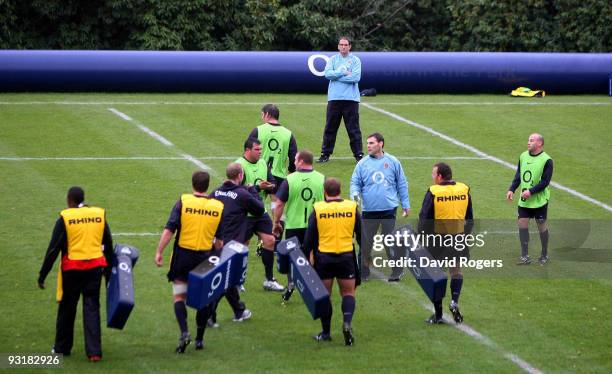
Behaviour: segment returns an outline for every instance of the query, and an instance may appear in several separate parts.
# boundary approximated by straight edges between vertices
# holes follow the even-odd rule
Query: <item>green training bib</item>
[[[284,127],[279,125],[272,125],[267,123],[258,126],[258,139],[261,143],[262,147],[262,158],[266,163],[271,171],[272,175],[283,178],[287,176],[289,146],[292,133],[291,131]]]
[[[289,175],[287,179],[289,190],[289,197],[285,207],[286,222],[284,226],[288,229],[293,229],[306,228],[308,225],[308,219],[313,210],[313,203],[324,200],[324,193],[323,189],[325,178],[323,174],[313,170],[310,172],[297,171]]]
[[[520,174],[521,181],[520,188],[521,192],[525,190],[533,187],[539,183],[541,179],[545,164],[551,158],[547,153],[543,152],[536,156],[531,156],[527,150],[520,155]],[[534,194],[527,200],[519,199],[518,204],[519,206],[527,208],[538,208],[543,206],[548,203],[550,196],[550,186],[548,186],[543,190]]]

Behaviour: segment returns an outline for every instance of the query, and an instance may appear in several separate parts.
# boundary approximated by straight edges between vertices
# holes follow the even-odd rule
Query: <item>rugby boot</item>
[[[426,323],[434,325],[435,324],[444,324],[442,317],[438,318],[436,316],[434,312],[427,320],[425,320]]]
[[[323,332],[320,332],[320,333],[314,336],[313,338],[317,341],[330,341],[332,340],[331,335]]]
[[[351,346],[353,345],[355,340],[351,326],[349,323],[344,323],[343,326],[343,333],[346,347],[347,346]]]
[[[176,349],[176,353],[178,354],[182,354],[184,353],[186,348],[191,342],[191,337],[189,333],[188,332],[184,332],[179,339],[179,343]]]
[[[458,304],[455,302],[451,301],[450,306],[449,304],[449,309],[453,316],[454,321],[458,324],[463,322],[463,317],[459,310]]]
[[[518,265],[528,265],[532,262],[531,258],[527,255],[528,256],[521,256],[518,261],[517,264]]]

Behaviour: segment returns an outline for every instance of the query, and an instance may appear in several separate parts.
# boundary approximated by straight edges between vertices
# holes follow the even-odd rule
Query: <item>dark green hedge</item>
[[[519,51],[568,52],[612,52],[612,0],[468,0],[421,0],[393,1],[371,0],[306,0],[300,1],[282,0],[226,0],[220,1],[198,0],[0,0],[0,49],[91,49],[148,50],[336,50],[337,36],[344,34],[354,37],[354,50],[383,51]]]

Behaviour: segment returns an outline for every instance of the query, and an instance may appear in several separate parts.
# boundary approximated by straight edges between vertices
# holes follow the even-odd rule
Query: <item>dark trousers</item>
[[[396,218],[394,209],[386,211],[370,212],[362,212],[362,220],[363,234],[360,261],[360,265],[366,263],[371,265],[372,259],[372,248],[374,240],[372,239],[379,229],[379,227],[382,235],[392,234],[395,227]],[[393,251],[385,246],[385,249],[388,259],[396,260],[405,255],[405,253],[398,253],[401,251]]]
[[[240,317],[246,308],[245,304],[240,299],[238,287],[234,286],[228,288],[224,294],[218,299],[214,302],[210,304],[211,306],[210,314],[208,318],[213,317],[213,320],[216,321],[217,311],[218,306],[222,298],[225,297],[233,312],[235,317],[238,318]]]
[[[101,280],[103,269],[101,268],[86,270],[74,270],[62,272],[63,295],[58,310],[56,325],[56,333],[54,349],[56,353],[70,354],[73,344],[73,336],[77,305],[81,294],[83,295],[83,317],[85,344],[85,351],[88,356],[96,355],[102,356],[99,304]]]
[[[229,287],[224,295],[232,309],[234,313],[235,317],[240,317],[246,308],[244,303],[240,299],[238,287],[234,286],[233,287]]]
[[[334,149],[337,133],[342,119],[344,119],[345,126],[349,137],[351,150],[354,156],[363,155],[362,146],[362,137],[359,124],[359,103],[354,101],[346,100],[328,100],[325,131],[323,135],[322,154],[331,155]]]

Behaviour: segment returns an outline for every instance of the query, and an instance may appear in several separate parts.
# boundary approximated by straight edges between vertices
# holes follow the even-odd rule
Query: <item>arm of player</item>
[[[256,186],[258,190],[270,191],[274,191],[275,187],[276,187],[275,184],[266,180],[262,180]]]
[[[213,241],[213,245],[214,249],[218,250],[222,249],[224,245],[223,236],[223,230],[224,228],[222,224],[221,226],[221,222],[223,218],[223,214],[222,212],[222,217],[217,227],[217,229],[215,233]]]
[[[512,201],[514,192],[518,187],[520,184],[520,160],[519,160],[516,172],[512,182],[507,192],[506,197],[508,201]]]
[[[350,72],[349,74],[346,74],[339,78],[338,81],[346,83],[357,83],[360,81],[361,75],[361,62],[359,58],[355,57],[354,59],[353,57],[353,63],[351,67]]]
[[[156,253],[155,258],[155,262],[158,267],[163,266],[163,252],[165,248],[171,239],[178,228],[180,224],[180,219],[182,207],[182,203],[180,199],[174,205],[159,242]]]
[[[160,239],[155,255],[155,262],[158,267],[164,266],[163,265],[163,252],[165,248],[168,244],[172,238],[174,234],[174,232],[167,228],[165,228],[161,235]]]
[[[259,192],[262,190],[275,194],[278,188],[274,182],[275,180],[270,170],[268,170],[266,180],[263,180],[254,186],[257,192]],[[244,185],[244,179],[242,184]]]
[[[397,160],[397,175],[396,180],[397,185],[396,186],[402,207],[402,215],[405,217],[409,215],[410,211],[410,205],[408,189],[408,183],[403,170],[401,163]]]
[[[361,213],[360,215],[359,209],[356,209],[356,216],[354,228],[354,235],[357,242],[361,249],[362,226]]]
[[[471,195],[468,190],[468,204],[465,217],[465,222],[464,233],[469,235],[472,231],[474,225],[473,214],[472,200]]]
[[[324,71],[324,73],[325,77],[329,80],[335,81],[344,76],[343,72],[339,70],[334,70],[334,62],[333,64],[334,56],[327,61]]]
[[[107,221],[105,219],[105,224],[102,243],[104,247],[104,254],[107,264],[106,268],[104,270],[104,275],[106,284],[107,286],[110,279],[112,268],[112,257],[114,249],[112,237],[111,233],[110,228]]]
[[[421,210],[419,214],[418,228],[418,232],[430,233],[433,232],[433,220],[435,216],[434,207],[434,195],[428,190],[423,200],[422,206]]]
[[[317,248],[318,250],[318,239],[319,235],[316,220],[315,211],[313,211],[309,217],[307,230],[305,234],[303,246],[306,251],[311,251],[311,264],[314,263],[312,255]]]
[[[352,174],[350,182],[350,198],[355,201],[359,202],[362,190],[362,186],[361,169],[360,164],[357,164]]]
[[[289,165],[288,163],[288,171],[291,173],[296,172],[295,159],[298,149],[296,140],[293,134],[291,134],[288,152]]]
[[[277,199],[275,208],[274,209],[274,214],[273,233],[276,237],[280,237],[282,234],[282,227],[280,223],[280,219],[282,216],[284,210],[285,202],[279,199]]]
[[[530,195],[543,191],[550,183],[552,178],[553,170],[553,160],[549,159],[545,164],[540,181],[536,185],[529,189]]]
[[[281,237],[283,228],[280,224],[280,220],[284,211],[285,205],[289,198],[289,190],[288,181],[284,180],[278,188],[276,194],[277,199],[275,203],[276,204],[274,208],[273,215],[274,219],[273,232],[274,236]]]
[[[224,244],[223,240],[218,237],[215,237],[214,244],[214,249],[219,250],[221,250],[223,248]]]
[[[66,238],[66,232],[64,223],[62,218],[60,217],[56,222],[49,245],[44,258],[43,263],[39,272],[39,275],[37,283],[40,290],[45,288],[44,282],[62,248],[65,248]]]

